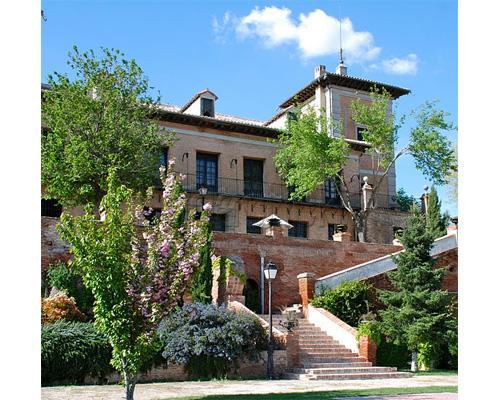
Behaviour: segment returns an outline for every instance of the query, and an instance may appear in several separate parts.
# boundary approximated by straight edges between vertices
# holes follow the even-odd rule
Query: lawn
[[[431,386],[429,387],[397,388],[382,388],[354,390],[343,390],[312,392],[286,393],[269,394],[237,395],[218,395],[200,396],[176,398],[176,400],[255,400],[264,398],[271,400],[330,400],[343,397],[362,396],[390,395],[407,394],[440,393],[456,393],[458,388],[455,386]]]

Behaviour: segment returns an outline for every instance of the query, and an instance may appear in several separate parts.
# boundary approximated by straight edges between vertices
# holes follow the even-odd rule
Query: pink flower
[[[213,208],[211,203],[209,202],[203,205],[203,210],[206,211],[212,211],[212,207]]]

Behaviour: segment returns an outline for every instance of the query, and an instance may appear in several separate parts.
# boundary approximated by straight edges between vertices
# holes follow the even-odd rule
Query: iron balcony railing
[[[213,194],[236,197],[261,199],[266,200],[288,202],[291,189],[285,185],[274,183],[222,177],[218,177],[207,182],[201,177],[194,174],[187,174],[182,182],[183,189],[191,193],[198,193],[201,185],[207,187],[207,194]],[[310,195],[299,201],[293,201],[297,203],[324,205],[335,207],[342,207],[342,203],[340,197],[337,193],[330,191],[326,191],[324,187],[320,187]],[[397,204],[394,196],[381,195],[377,195],[375,201],[376,207],[383,208],[398,209]],[[355,208],[361,208],[361,204],[362,198],[361,193],[350,193],[351,204]]]

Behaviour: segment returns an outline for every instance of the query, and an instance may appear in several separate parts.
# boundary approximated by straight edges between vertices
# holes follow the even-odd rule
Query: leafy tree
[[[84,283],[93,293],[95,300],[94,307],[95,327],[106,335],[113,349],[112,364],[124,377],[126,400],[132,400],[138,371],[150,362],[159,349],[156,331],[159,323],[177,304],[185,292],[189,279],[199,262],[200,252],[206,241],[205,228],[208,223],[208,213],[204,211],[199,219],[195,219],[194,210],[188,213],[186,195],[180,191],[180,179],[173,173],[173,161],[170,161],[167,175],[161,168],[163,187],[163,208],[159,219],[150,223],[144,218],[144,206],[133,199],[131,190],[120,184],[115,170],[109,171],[107,181],[107,193],[101,201],[102,216],[100,221],[96,220],[90,204],[83,216],[72,216],[64,212],[58,230],[62,239],[69,243],[74,257],[73,264],[82,274]],[[180,215],[186,215],[185,220],[179,225]]]
[[[438,197],[437,192],[433,185],[428,196],[428,207],[426,215],[426,221],[427,229],[434,239],[443,236],[447,234],[447,228],[449,220],[449,215],[446,213],[441,215],[441,202]]]
[[[200,253],[200,261],[198,269],[192,278],[190,292],[193,302],[198,302],[206,304],[210,304],[212,299],[212,282],[213,278],[212,265],[212,257],[213,253],[212,248],[212,233],[209,225],[207,225],[205,229],[206,243]]]
[[[446,121],[446,113],[436,108],[435,103],[427,102],[417,111],[412,113],[415,119],[416,126],[411,129],[409,143],[396,152],[397,133],[405,120],[404,116],[399,122],[395,123],[393,114],[388,115],[392,98],[387,91],[374,88],[371,93],[371,101],[368,105],[359,100],[352,102],[353,119],[357,124],[365,126],[364,139],[369,145],[366,153],[372,157],[373,173],[373,184],[372,195],[366,207],[359,209],[351,196],[348,177],[343,174],[350,152],[349,146],[345,140],[340,126],[332,121],[328,121],[323,110],[319,114],[312,107],[303,112],[295,112],[296,118],[289,118],[286,127],[280,134],[277,140],[281,146],[276,153],[275,160],[279,172],[287,184],[295,189],[289,197],[293,200],[297,200],[310,194],[328,179],[332,179],[335,185],[343,206],[352,216],[359,239],[363,241],[367,237],[366,226],[367,217],[375,206],[375,200],[382,183],[397,159],[406,154],[411,155],[415,162],[416,168],[436,184],[446,184],[449,173],[457,169],[455,157],[451,148],[451,142],[442,134],[455,128],[453,124]]]
[[[42,133],[41,174],[45,197],[57,199],[62,205],[68,207],[92,203],[97,207],[107,190],[108,171],[114,170],[117,181],[135,190],[144,191],[153,183],[159,162],[160,140],[157,123],[153,118],[158,106],[158,101],[149,96],[149,84],[141,69],[134,60],[126,60],[119,50],[102,48],[100,57],[92,51],[80,53],[76,46],[69,54],[68,64],[73,70],[75,77],[72,81],[66,74],[55,73],[47,78],[51,89],[43,92],[42,105],[42,121],[46,128]]]
[[[458,170],[452,170],[454,171],[450,171],[450,173],[448,177],[448,191],[449,199],[454,202],[456,203],[458,200]],[[454,154],[457,159],[458,159],[458,148],[457,144],[455,144],[454,149]]]
[[[413,205],[418,203],[418,200],[412,195],[407,194],[405,190],[403,188],[399,188],[396,194],[396,201],[399,206],[401,211],[405,211],[406,212],[410,211],[410,210]]]
[[[370,298],[370,294],[371,286],[363,281],[353,281],[345,281],[335,288],[325,290],[319,295],[314,297],[311,302],[314,307],[323,308],[335,315],[349,325],[354,327],[358,326],[361,316],[369,311],[371,305]]]
[[[427,230],[425,216],[421,214],[414,208],[400,239],[406,250],[393,257],[398,269],[386,273],[395,291],[380,290],[379,294],[381,301],[388,307],[378,313],[382,319],[382,329],[389,341],[399,345],[405,345],[412,354],[412,372],[417,370],[417,355],[420,348],[424,345],[429,345],[435,348],[446,345],[449,333],[453,328],[454,320],[448,294],[441,289],[442,278],[445,272],[445,268],[435,268],[436,261],[431,257],[430,252],[434,239],[431,233]]]

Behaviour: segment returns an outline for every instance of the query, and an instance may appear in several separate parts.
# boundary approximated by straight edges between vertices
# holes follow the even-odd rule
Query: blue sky
[[[412,93],[397,100],[397,113],[407,113],[427,100],[440,100],[440,106],[451,114],[449,118],[457,124],[457,1],[439,0],[394,0],[262,1],[46,1],[41,3],[48,20],[42,24],[42,81],[46,82],[48,73],[67,71],[66,61],[68,52],[75,43],[82,50],[103,46],[119,48],[129,58],[135,58],[149,78],[150,84],[160,91],[163,102],[183,105],[195,92],[208,87],[218,95],[217,112],[264,120],[272,116],[280,103],[312,80],[314,65],[323,64],[332,72],[338,63],[338,16],[342,18],[343,45],[349,75],[383,82],[412,89]],[[415,168],[410,158],[406,157],[397,164],[397,184],[411,194],[420,196],[426,180]],[[439,189],[444,208],[456,214],[456,206],[447,201],[446,189]],[[400,134],[400,144],[405,145],[408,137],[409,124]],[[454,133],[449,139],[457,141]]]

